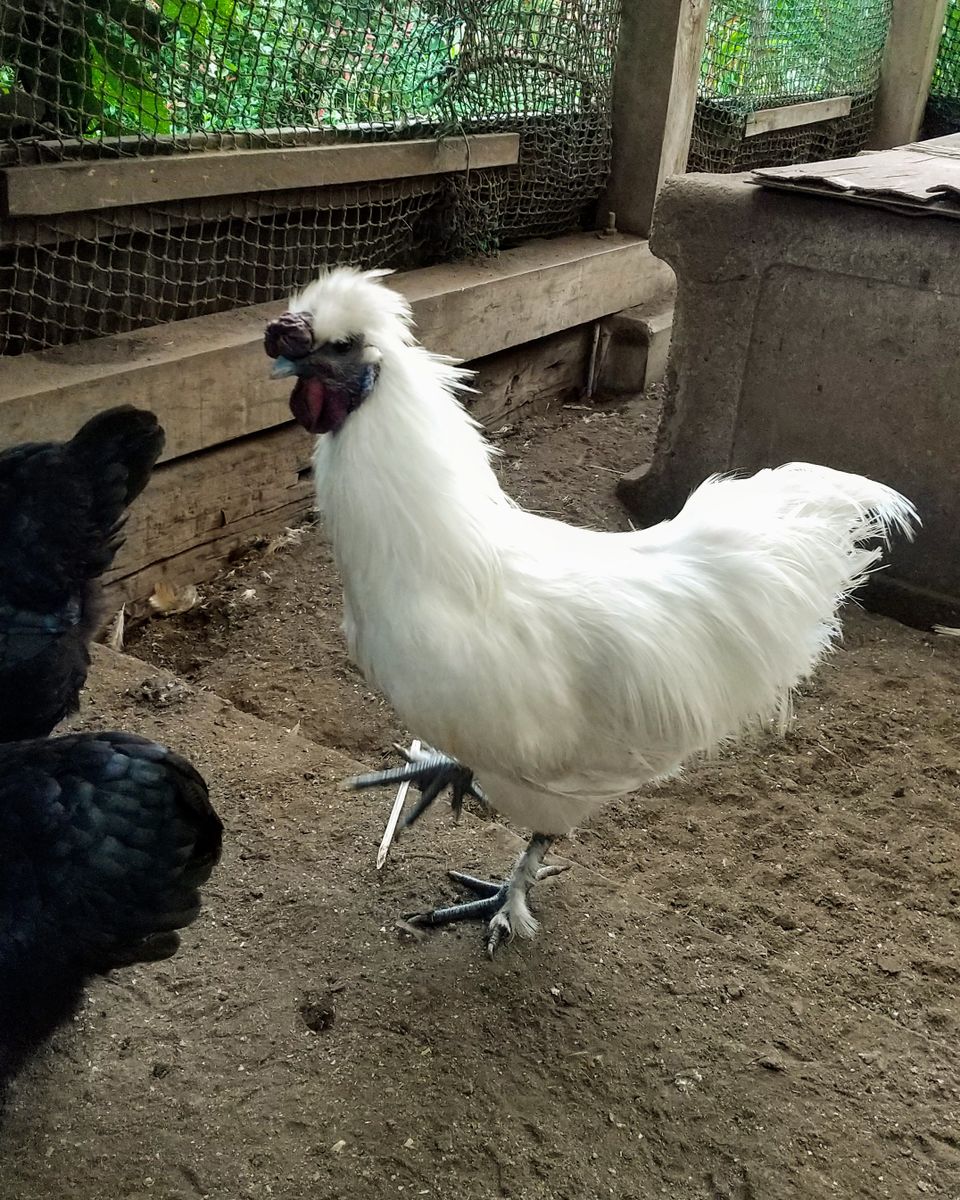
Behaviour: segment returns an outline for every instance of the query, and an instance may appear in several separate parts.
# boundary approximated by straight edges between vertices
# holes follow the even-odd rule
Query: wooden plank
[[[0,166],[49,164],[60,161],[98,161],[106,157],[113,158],[147,154],[170,157],[193,151],[229,151],[245,149],[280,149],[303,145],[338,144],[348,141],[367,142],[374,135],[386,139],[396,132],[395,122],[345,122],[332,127],[283,126],[257,130],[223,130],[171,135],[158,134],[150,137],[141,134],[106,137],[96,140],[61,138],[0,145]],[[411,120],[426,136],[437,133],[438,124],[425,118],[419,121]]]
[[[273,533],[303,516],[312,505],[312,484],[308,474],[312,440],[303,430],[292,424],[157,468],[146,490],[130,511],[123,546],[105,580],[112,606],[149,597],[158,582],[194,583],[216,572],[232,550],[257,536]]]
[[[413,177],[516,164],[519,152],[519,136],[513,132],[409,141],[307,146],[290,148],[200,152],[176,157],[162,156],[5,168],[0,173],[5,196],[5,216],[32,216],[91,211],[174,200]]]
[[[213,222],[231,219],[254,220],[270,210],[278,215],[304,209],[320,211],[339,210],[375,203],[380,204],[427,194],[441,186],[437,179],[427,176],[350,185],[309,187],[272,192],[265,195],[235,195],[153,204],[148,207],[134,207],[39,217],[34,216],[0,220],[0,247],[55,245],[77,240],[95,241],[114,239],[119,232],[161,233],[181,229],[200,221]]]
[[[309,512],[314,498],[308,467],[313,441],[300,427],[289,423],[274,430],[167,463],[157,469],[146,490],[131,509],[124,544],[106,581],[108,609],[115,612],[123,602],[139,613],[160,581],[179,587],[205,582],[218,572],[237,549],[298,522]],[[478,394],[467,398],[471,412],[489,428],[496,429],[526,411],[545,411],[583,392],[594,327],[587,325],[563,331],[534,343],[474,362]]]
[[[947,0],[893,0],[891,22],[888,34],[874,114],[874,123],[869,144],[873,149],[886,149],[914,141],[919,135],[947,10]]]
[[[684,172],[688,158],[700,69],[704,48],[711,0],[624,0],[614,84],[613,121],[613,155],[604,211],[615,212],[618,229],[643,236],[649,235],[656,198],[665,177]]]
[[[105,610],[108,619],[124,604],[131,616],[145,615],[149,610],[149,598],[161,583],[180,589],[192,584],[200,585],[214,578],[237,554],[288,528],[297,526],[307,518],[312,506],[312,497],[308,495],[274,509],[250,515],[211,534],[209,538],[156,563],[149,563],[128,575],[114,576],[105,588]]]
[[[312,497],[308,495],[274,509],[250,515],[211,534],[208,539],[197,543],[159,562],[149,563],[127,575],[113,575],[106,587],[104,609],[108,619],[124,604],[131,616],[145,615],[149,610],[149,598],[161,583],[180,589],[192,584],[200,585],[212,579],[240,552],[291,527],[297,526],[307,518],[312,506]]]
[[[94,142],[84,139],[67,139],[41,140],[24,145],[8,144],[0,147],[0,166],[48,163],[60,161],[96,161],[106,157],[128,157],[145,154],[171,156],[193,151],[290,148],[301,145],[333,144],[349,140],[369,140],[371,134],[389,135],[394,127],[387,125],[347,123],[334,127],[282,126],[259,130],[225,130],[147,137],[142,134],[107,136]]]
[[[701,69],[704,52],[711,0],[683,0],[678,21],[673,64],[663,140],[659,164],[657,192],[665,178],[686,172]]]
[[[795,128],[849,115],[852,107],[852,95],[843,96],[753,111],[747,116],[744,136],[748,138],[775,131]]]
[[[596,390],[602,394],[619,395],[643,392],[662,381],[666,372],[674,318],[675,296],[665,296],[659,302],[613,315],[602,322],[596,365]]]
[[[289,419],[289,385],[271,380],[262,347],[263,327],[285,304],[279,301],[0,361],[0,447],[38,438],[68,438],[84,420],[111,404],[130,403],[154,410],[169,433],[164,459],[177,458],[281,424]],[[472,360],[598,319],[610,313],[642,303],[673,285],[673,272],[640,239],[579,234],[525,245],[480,264],[449,264],[396,275],[392,282],[412,300],[420,338],[433,350]]]
[[[544,412],[583,394],[592,343],[594,324],[588,324],[565,330],[539,340],[472,362],[469,366],[477,373],[473,385],[477,394],[466,398],[467,405],[474,416],[492,431],[524,414]]]
[[[309,465],[313,439],[292,421],[283,426],[158,468],[140,500],[132,506],[125,534],[126,540],[110,576],[126,573],[208,541],[222,529],[257,514],[273,511],[310,497]]]
[[[421,339],[433,350],[463,358],[480,357],[609,315],[639,303],[673,285],[673,271],[651,253],[645,241],[622,234],[605,237],[591,233],[534,242],[481,263],[444,264],[398,277],[398,286],[411,301]]]

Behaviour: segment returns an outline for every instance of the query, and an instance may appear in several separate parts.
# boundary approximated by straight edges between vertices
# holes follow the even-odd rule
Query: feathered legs
[[[547,835],[534,834],[525,850],[520,855],[509,877],[502,883],[484,880],[456,871],[448,872],[451,878],[476,894],[479,899],[408,916],[410,923],[425,927],[436,927],[468,919],[489,919],[487,945],[488,954],[492,957],[500,945],[518,935],[529,938],[537,933],[538,923],[529,910],[527,896],[532,885],[539,880],[558,874],[567,868],[563,864],[543,865],[543,859],[555,838]]]

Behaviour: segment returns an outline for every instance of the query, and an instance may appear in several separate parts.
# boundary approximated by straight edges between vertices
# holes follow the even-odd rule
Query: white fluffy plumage
[[[744,478],[708,478],[674,519],[630,534],[586,531],[522,510],[504,494],[491,467],[492,449],[456,397],[467,375],[414,342],[407,303],[372,274],[340,269],[310,285],[291,307],[310,314],[317,344],[361,333],[380,373],[374,390],[337,433],[318,438],[314,459],[317,495],[344,584],[345,630],[353,659],[415,734],[476,770],[494,806],[516,822],[544,834],[566,834],[606,801],[676,772],[685,760],[739,734],[749,725],[786,717],[792,690],[811,673],[838,634],[838,607],[879,562],[881,541],[894,531],[910,536],[917,517],[911,503],[884,484],[800,462]]]

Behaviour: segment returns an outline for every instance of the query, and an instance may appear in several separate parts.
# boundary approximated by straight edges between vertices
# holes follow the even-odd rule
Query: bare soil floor
[[[348,665],[339,636],[339,588],[319,529],[300,543],[243,558],[190,613],[146,625],[127,643],[132,656],[99,651],[81,723],[150,732],[192,755],[208,777],[228,829],[225,858],[179,956],[95,983],[79,1016],[17,1084],[1,1141],[1,1200],[258,1200],[434,1198],[752,1200],[960,1197],[960,643],[850,610],[844,643],[799,700],[797,724],[783,742],[764,735],[651,794],[626,798],[558,850],[575,868],[536,890],[541,937],[486,961],[479,927],[413,939],[395,918],[453,893],[446,867],[501,873],[519,843],[505,826],[432,813],[376,873],[373,859],[392,796],[350,797],[335,786],[359,761],[375,766],[404,732]],[[617,476],[649,449],[656,405],[643,401],[592,410],[574,406],[497,433],[509,488],[525,503],[579,523],[625,528],[612,491]]]

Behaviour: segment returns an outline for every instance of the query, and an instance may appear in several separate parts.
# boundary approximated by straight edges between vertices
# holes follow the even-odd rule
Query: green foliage
[[[709,17],[706,49],[701,68],[700,94],[717,98],[786,103],[829,96],[869,92],[876,84],[890,17],[891,0],[714,0]]]
[[[940,45],[931,87],[931,96],[960,101],[960,0],[949,0],[944,30]]]
[[[92,138],[128,134],[155,135],[295,126],[304,127],[432,122],[458,124],[468,117],[546,112],[588,104],[592,79],[609,74],[613,52],[602,6],[587,0],[471,0],[455,6],[445,0],[379,0],[63,0],[81,50],[72,61],[58,48],[60,35],[52,20],[30,15],[29,41],[0,40],[0,92],[17,87],[48,102],[45,127]],[[563,55],[578,59],[580,71],[567,70]],[[29,74],[23,66],[31,51],[38,67]],[[66,87],[73,88],[70,112],[63,111]]]

